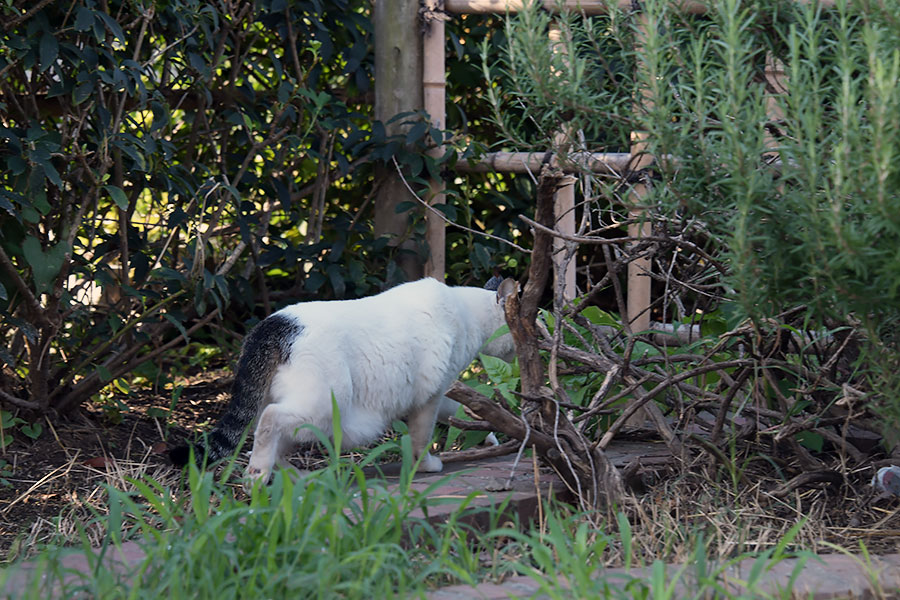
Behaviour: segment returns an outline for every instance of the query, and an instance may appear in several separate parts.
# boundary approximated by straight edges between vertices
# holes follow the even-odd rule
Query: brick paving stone
[[[568,496],[566,488],[558,475],[541,468],[536,473],[531,457],[523,457],[516,465],[513,455],[476,461],[445,463],[442,473],[416,473],[411,487],[419,493],[431,488],[429,496],[433,501],[444,499],[448,502],[428,506],[427,511],[417,510],[411,514],[415,517],[425,517],[433,522],[444,521],[457,510],[458,502],[468,498],[468,509],[488,508],[506,502],[504,521],[512,519],[524,524],[534,519],[538,513],[539,499],[545,501],[552,497],[565,500]],[[388,486],[395,485],[399,478],[400,464],[396,463],[364,470],[370,483],[382,480]],[[487,514],[469,511],[462,521],[481,530],[488,529]]]
[[[799,559],[786,559],[774,565],[760,579],[754,591],[776,597],[783,590],[791,589],[790,597],[811,600],[863,599],[884,600],[900,600],[900,554],[895,554],[870,557],[870,564],[866,565],[862,558],[855,555],[833,554],[819,556],[806,561],[799,573],[794,573]],[[469,599],[488,600],[514,598],[541,598],[540,588],[532,578],[516,576],[499,583],[484,583],[476,586],[460,585],[449,586],[427,593],[428,600],[465,600]],[[747,589],[740,581],[746,581],[755,561],[748,559],[727,570],[724,576],[723,588],[736,595]],[[645,580],[649,578],[649,568],[627,570],[623,569],[603,569],[596,574],[598,578],[605,577],[611,587],[622,589],[631,577]],[[694,597],[699,587],[693,582],[688,567],[675,587],[673,598]],[[668,564],[666,571],[672,578],[681,566]]]
[[[0,597],[11,600],[18,597],[32,586],[41,584],[36,583],[35,579],[47,565],[42,565],[40,559],[33,559],[28,561],[17,563],[5,569],[0,575]],[[88,574],[100,555],[100,549],[93,549],[94,555],[90,560],[81,550],[59,550],[58,561],[59,572],[64,573],[64,583],[69,584],[77,582],[80,574]],[[123,574],[133,571],[145,558],[145,554],[136,542],[124,542],[119,548],[109,547],[103,557],[104,566],[111,567]],[[51,589],[41,589],[41,598],[59,598],[59,583]],[[43,575],[40,579],[45,580],[47,575]]]
[[[796,561],[784,561],[773,566],[763,579],[763,589],[774,591],[790,588],[795,596],[817,600],[828,600],[836,598],[900,598],[900,554],[871,556],[869,565],[860,555],[830,554],[817,556],[807,561],[793,583],[791,579]],[[752,561],[741,562],[729,575],[744,580],[751,570]]]

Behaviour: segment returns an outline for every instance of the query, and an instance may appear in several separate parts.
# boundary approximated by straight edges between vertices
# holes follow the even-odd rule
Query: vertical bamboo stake
[[[424,109],[430,116],[432,126],[442,130],[446,128],[446,97],[444,0],[425,0],[423,54],[423,81]],[[444,221],[431,211],[426,211],[426,239],[429,249],[429,255],[425,265],[424,275],[443,281],[445,276],[446,232]],[[430,181],[429,204],[434,205],[446,203],[446,196],[442,191],[445,183],[439,179]],[[437,158],[443,154],[442,145],[428,150],[428,155]]]
[[[627,294],[627,327],[633,332],[645,331],[650,329],[651,280],[648,274],[651,268],[651,260],[644,258],[632,261],[628,265]],[[635,171],[639,171],[649,166],[654,159],[647,153],[646,132],[632,132],[630,149],[632,157],[631,168]],[[642,212],[639,207],[647,191],[646,184],[636,183],[631,190],[632,206],[629,212],[632,218],[639,218]],[[649,236],[651,232],[650,222],[630,224],[627,233],[632,237],[640,237]],[[646,34],[647,20],[644,12],[637,15],[638,21],[638,39],[636,53],[641,53],[640,38]],[[650,105],[653,99],[644,94],[640,100],[646,105]],[[636,104],[635,113],[639,109]]]
[[[767,116],[770,122],[776,125],[784,119],[784,114],[781,106],[778,101],[777,96],[787,93],[787,80],[782,62],[771,53],[767,53],[765,68],[765,76],[767,84],[767,93],[765,99]],[[767,129],[764,142],[766,147],[772,149],[771,153],[766,151],[764,158],[768,160],[775,160],[778,156],[777,148],[778,142],[771,131]]]
[[[555,228],[563,234],[574,235],[576,231],[575,204],[575,179],[571,177],[566,177],[559,182],[554,198]],[[566,301],[572,301],[576,295],[576,259],[570,260],[562,273],[566,242],[559,238],[553,237],[552,252],[555,278],[563,278],[563,296]],[[558,25],[554,22],[550,27],[548,36],[555,52],[566,53],[567,49],[561,38],[561,31]],[[555,137],[555,144],[557,151],[565,145],[572,131],[562,123],[561,130]],[[556,280],[554,286],[559,285]]]
[[[575,203],[575,178],[570,176],[563,179],[557,189],[554,199],[554,205],[556,229],[560,232],[570,235],[575,235],[576,223],[574,207]],[[562,274],[563,284],[563,296],[566,301],[572,301],[576,295],[576,259],[574,258],[565,265],[565,270]],[[564,256],[566,242],[559,238],[553,237],[553,258],[555,267],[554,272],[558,279]]]
[[[629,262],[627,269],[627,295],[626,318],[622,319],[626,331],[633,333],[650,330],[651,279],[648,274],[652,266],[650,259],[642,258]],[[631,169],[637,173],[650,165],[653,159],[646,151],[648,133],[644,131],[632,131],[631,136]],[[631,187],[629,217],[637,219],[643,215],[640,205],[647,192],[645,183],[636,183]],[[650,420],[649,407],[645,406],[637,410],[626,422],[627,426],[638,427]],[[628,225],[628,236],[635,238],[647,236],[651,233],[650,223],[646,221]],[[646,14],[642,12],[637,15],[636,55],[641,53],[641,40],[647,30],[647,21]],[[653,99],[645,92],[635,99],[634,110],[636,115],[640,109],[640,101],[649,106]],[[636,69],[642,68],[639,61]],[[639,399],[635,397],[631,402],[635,402]],[[639,242],[630,242],[633,246]]]

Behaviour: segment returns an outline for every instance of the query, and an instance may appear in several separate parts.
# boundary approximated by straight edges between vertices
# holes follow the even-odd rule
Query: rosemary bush
[[[900,200],[897,190],[900,143],[900,65],[895,42],[900,32],[900,10],[893,4],[839,0],[830,9],[813,2],[719,0],[703,15],[684,14],[664,0],[646,0],[638,13],[624,13],[613,2],[604,16],[563,13],[555,19],[567,49],[547,42],[550,16],[533,8],[508,20],[509,53],[497,59],[484,52],[484,73],[495,89],[488,99],[509,147],[575,149],[599,152],[629,152],[629,132],[642,132],[655,163],[648,171],[617,176],[583,173],[582,235],[626,220],[636,208],[653,224],[654,235],[675,241],[654,245],[656,303],[653,314],[687,318],[719,309],[733,328],[745,319],[759,333],[791,327],[798,337],[803,330],[819,340],[846,340],[849,331],[859,332],[839,361],[820,360],[813,370],[843,370],[820,388],[813,372],[800,373],[802,394],[823,393],[830,403],[849,394],[892,416],[894,428],[900,421],[897,324],[900,313]],[[681,265],[686,239],[702,250],[682,274],[666,265]],[[648,192],[638,200],[629,192],[635,179],[648,184]],[[570,128],[565,139],[549,123],[554,121]],[[629,251],[623,244],[616,251],[620,257]],[[533,64],[543,75],[526,69]]]

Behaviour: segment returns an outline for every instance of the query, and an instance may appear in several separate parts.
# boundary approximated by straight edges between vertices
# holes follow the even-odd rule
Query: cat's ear
[[[507,278],[502,281],[497,289],[497,303],[502,304],[504,303],[507,297],[513,294],[517,294],[519,290],[519,286],[517,281],[511,278]]]

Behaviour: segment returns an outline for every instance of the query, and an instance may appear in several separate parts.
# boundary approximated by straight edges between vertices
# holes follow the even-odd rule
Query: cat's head
[[[499,271],[495,270],[494,275],[487,281],[483,287],[488,290],[497,292],[497,303],[503,305],[506,298],[511,294],[517,294],[519,290],[517,281],[511,278],[503,278],[499,275]]]
[[[496,298],[497,303],[503,306],[507,297],[514,294],[518,294],[519,289],[519,285],[517,281],[511,278],[505,278],[500,282],[496,288],[497,295]]]

